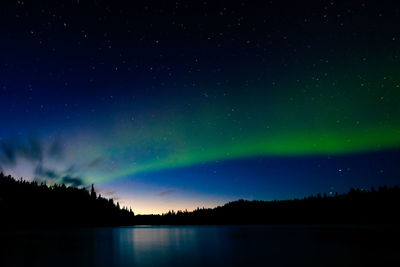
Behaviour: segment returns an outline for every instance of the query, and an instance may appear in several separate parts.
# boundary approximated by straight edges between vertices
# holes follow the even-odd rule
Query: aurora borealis
[[[237,198],[278,199],[322,192],[344,191],[353,186],[366,187],[399,183],[400,167],[395,164],[400,155],[400,55],[399,8],[386,3],[313,1],[306,4],[290,3],[293,8],[287,10],[284,1],[263,3],[240,1],[209,3],[174,2],[166,3],[151,1],[146,4],[120,3],[109,1],[77,1],[34,4],[10,1],[3,4],[1,20],[7,27],[2,29],[1,100],[0,167],[4,172],[50,183],[61,182],[84,186],[94,183],[103,194],[117,199],[139,213],[165,212],[171,209],[193,209],[199,206],[214,206]]]

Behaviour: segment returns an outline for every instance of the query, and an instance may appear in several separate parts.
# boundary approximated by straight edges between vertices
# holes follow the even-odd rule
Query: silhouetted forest
[[[302,199],[287,200],[281,201],[252,201],[240,200],[228,203],[223,206],[210,209],[197,209],[191,212],[183,211],[171,211],[162,215],[141,215],[135,216],[135,223],[140,224],[400,224],[400,188],[397,186],[390,188],[383,186],[377,190],[373,187],[369,190],[351,189],[347,194],[337,194],[330,196],[320,194]]]
[[[0,224],[7,225],[52,226],[105,226],[143,224],[400,224],[400,188],[383,186],[377,189],[372,188],[368,190],[352,189],[346,194],[336,194],[332,196],[322,195],[312,196],[302,199],[278,201],[253,201],[239,200],[211,209],[205,208],[192,211],[173,211],[160,215],[135,215],[130,209],[122,208],[111,199],[107,199],[97,195],[93,187],[89,191],[83,188],[68,187],[63,184],[50,186],[22,180],[16,180],[10,176],[5,176],[0,172]]]
[[[114,203],[113,199],[107,199],[96,194],[93,184],[90,191],[84,188],[68,187],[63,184],[49,186],[43,183],[31,182],[20,180],[16,180],[12,177],[0,173],[0,225],[7,225],[48,226],[105,226],[133,224],[134,213],[126,208],[121,209],[118,202]]]

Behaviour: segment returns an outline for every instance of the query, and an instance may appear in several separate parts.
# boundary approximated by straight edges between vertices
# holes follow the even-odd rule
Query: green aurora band
[[[93,172],[88,175],[90,182],[101,182],[137,174],[224,160],[262,156],[299,156],[356,153],[400,148],[400,83],[397,72],[393,71],[361,71],[333,77],[322,71],[301,79],[292,78],[293,83],[284,82],[252,87],[246,86],[232,94],[225,94],[222,90],[201,98],[192,98],[190,108],[182,104],[173,105],[174,108],[165,107],[159,115],[152,112],[133,121],[116,123],[94,141],[92,133],[89,141],[83,138],[82,142],[90,145],[81,145],[76,154],[83,154],[87,158],[94,158],[99,155],[107,155],[107,165]],[[119,166],[109,163],[120,162]],[[124,118],[126,113],[117,115]]]

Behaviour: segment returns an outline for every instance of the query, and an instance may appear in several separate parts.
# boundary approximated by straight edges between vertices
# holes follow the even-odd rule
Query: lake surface
[[[376,227],[343,226],[339,227],[319,226],[136,226],[132,227],[100,228],[88,228],[17,230],[0,232],[0,266],[147,266],[396,266],[400,266],[400,244],[398,231],[389,230]]]

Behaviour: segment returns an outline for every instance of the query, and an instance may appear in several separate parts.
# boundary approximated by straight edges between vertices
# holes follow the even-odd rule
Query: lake
[[[399,232],[380,227],[340,226],[291,226],[279,225],[277,226],[145,226],[102,228],[59,228],[27,230],[21,229],[0,232],[1,250],[0,266],[157,266],[348,266],[400,266],[400,257]]]

